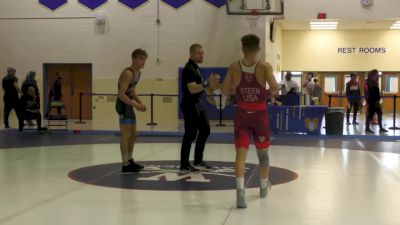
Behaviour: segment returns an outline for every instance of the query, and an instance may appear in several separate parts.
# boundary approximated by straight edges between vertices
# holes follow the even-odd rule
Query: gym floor
[[[86,131],[76,135],[71,132],[54,132],[50,135],[40,135],[31,130],[17,136],[15,130],[2,130],[0,134],[0,224],[14,225],[27,224],[175,224],[289,224],[394,224],[400,224],[398,193],[400,186],[400,144],[395,136],[364,135],[354,136],[339,136],[273,135],[270,153],[272,167],[270,179],[274,186],[265,200],[258,197],[257,158],[254,147],[249,150],[246,178],[248,208],[240,210],[235,208],[235,180],[233,172],[233,162],[235,153],[232,133],[212,133],[205,151],[205,159],[216,167],[213,172],[181,176],[177,173],[181,138],[179,132],[161,136],[153,132],[142,132],[134,151],[135,160],[147,166],[145,171],[138,174],[120,174],[119,138],[114,131]]]

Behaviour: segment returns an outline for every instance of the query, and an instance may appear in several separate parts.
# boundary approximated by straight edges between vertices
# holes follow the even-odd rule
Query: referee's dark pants
[[[196,139],[195,153],[194,158],[194,164],[203,162],[203,154],[206,142],[208,137],[210,133],[210,127],[206,112],[203,110],[201,108],[198,104],[189,106],[182,103],[180,107],[184,115],[184,123],[185,131],[182,142],[181,149],[181,159],[180,163],[182,168],[186,168],[190,165],[189,160],[191,146],[193,141]]]

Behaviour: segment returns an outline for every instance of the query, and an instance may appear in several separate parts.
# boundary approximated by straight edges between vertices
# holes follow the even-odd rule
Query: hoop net
[[[258,21],[260,17],[260,15],[258,11],[254,9],[253,10],[252,9],[248,15],[246,15],[246,18],[248,22],[251,29],[256,29],[257,27]]]

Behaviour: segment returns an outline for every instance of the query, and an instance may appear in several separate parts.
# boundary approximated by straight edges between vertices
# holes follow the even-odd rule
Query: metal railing
[[[148,126],[154,126],[158,125],[154,120],[154,98],[157,97],[179,97],[179,95],[173,94],[157,94],[151,93],[149,94],[138,94],[138,96],[143,97],[150,97],[150,122],[147,123]],[[117,94],[97,93],[84,93],[80,92],[79,95],[79,121],[75,123],[79,123],[81,124],[85,123],[82,118],[82,100],[83,96],[116,96],[117,98]],[[217,126],[226,126],[226,125],[222,123],[223,118],[222,99],[222,95],[207,95],[207,97],[213,97],[218,96],[219,98],[219,123],[215,125]]]
[[[146,124],[149,126],[155,126],[159,124],[155,122],[154,117],[155,108],[154,103],[154,97],[180,97],[176,94],[157,94],[151,93],[149,94],[138,94],[138,96],[143,97],[150,97],[150,121]],[[79,93],[79,121],[76,123],[85,123],[82,118],[82,100],[83,96],[117,96],[117,94],[97,93]],[[393,96],[382,96],[382,98],[393,98],[393,127],[388,128],[394,130],[399,130],[400,128],[396,126],[396,119],[397,109],[396,111],[397,104],[397,100],[400,96],[395,95]],[[215,126],[227,126],[222,123],[223,118],[222,99],[222,95],[207,95],[208,97],[212,97],[219,96],[219,123]],[[329,107],[332,107],[332,98],[344,98],[348,99],[350,97],[343,95],[335,95],[329,94]],[[354,97],[357,98],[363,98],[366,96]]]
[[[397,104],[397,98],[400,97],[400,96],[395,95],[393,96],[381,96],[381,98],[393,98],[393,126],[388,129],[395,130],[399,130],[400,128],[398,127],[396,127],[396,120],[397,108],[396,110]],[[332,98],[344,98],[348,99],[355,98],[364,99],[369,96],[353,96],[339,95],[335,95],[329,94],[328,96],[329,100],[328,105],[330,108],[332,104]]]

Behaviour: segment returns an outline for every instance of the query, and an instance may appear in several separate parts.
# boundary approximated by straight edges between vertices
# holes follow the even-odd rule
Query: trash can
[[[325,124],[326,134],[329,135],[343,135],[343,125],[344,121],[345,109],[342,107],[330,107],[325,114]]]

